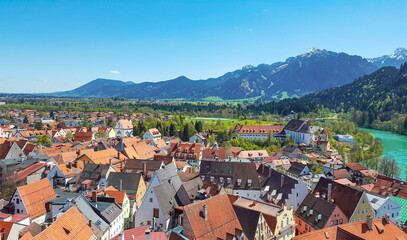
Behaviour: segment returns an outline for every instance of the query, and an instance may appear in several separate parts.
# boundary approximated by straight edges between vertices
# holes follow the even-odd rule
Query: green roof
[[[402,206],[401,211],[401,222],[405,224],[407,217],[407,199],[400,198],[393,196],[390,197],[395,200],[400,203],[401,203]]]

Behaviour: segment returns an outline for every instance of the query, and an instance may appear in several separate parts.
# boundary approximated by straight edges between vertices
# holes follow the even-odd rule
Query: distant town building
[[[244,125],[238,130],[237,135],[239,137],[252,140],[258,139],[267,140],[270,134],[272,138],[277,138],[275,139],[281,138],[281,134],[283,129],[284,129],[284,126],[276,125]]]

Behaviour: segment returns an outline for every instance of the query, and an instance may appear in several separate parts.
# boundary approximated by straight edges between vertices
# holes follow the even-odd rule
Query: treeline
[[[355,122],[358,126],[390,131],[401,134],[407,134],[407,63],[401,65],[400,70],[393,67],[386,67],[378,70],[370,75],[361,77],[350,84],[341,87],[329,89],[318,93],[305,96],[304,99],[314,101],[322,104],[326,107],[338,113],[343,113],[341,116],[346,119]]]

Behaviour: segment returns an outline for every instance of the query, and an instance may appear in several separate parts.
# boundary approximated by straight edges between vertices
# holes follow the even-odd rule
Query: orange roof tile
[[[93,233],[92,229],[89,227],[88,222],[84,216],[80,213],[76,206],[74,206],[64,213],[53,223],[41,233],[37,235],[32,239],[37,240],[63,240],[76,239],[81,240],[96,239],[96,237]]]
[[[18,191],[29,215],[32,220],[46,213],[45,202],[57,196],[56,195],[48,179],[45,178],[41,180],[34,183],[18,187],[16,191]]]
[[[227,239],[227,235],[230,234],[235,235],[237,231],[242,231],[242,228],[233,208],[230,202],[227,194],[220,194],[206,200],[193,203],[184,207],[184,218],[186,218],[189,224],[190,229],[187,232],[184,227],[184,232],[185,234],[189,233],[188,238],[197,240],[206,239],[210,240],[215,239]],[[203,205],[207,205],[207,220],[202,215]]]

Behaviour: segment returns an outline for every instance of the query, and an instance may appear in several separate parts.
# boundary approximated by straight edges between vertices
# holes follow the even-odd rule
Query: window
[[[305,229],[308,230],[308,226],[309,225],[305,224]]]
[[[302,221],[300,219],[299,221],[299,225],[301,226],[302,225]]]
[[[155,208],[153,210],[153,217],[158,218],[159,218],[159,209]]]
[[[17,209],[17,213],[20,213],[20,211],[21,210]]]
[[[341,218],[339,221],[339,224],[342,224],[343,222],[343,220]]]
[[[338,220],[335,220],[335,225],[338,225]]]
[[[149,198],[149,202],[153,202],[153,199],[151,198]]]
[[[330,223],[330,226],[333,226],[334,222],[332,220]]]
[[[147,225],[151,225],[151,221],[147,221]]]

